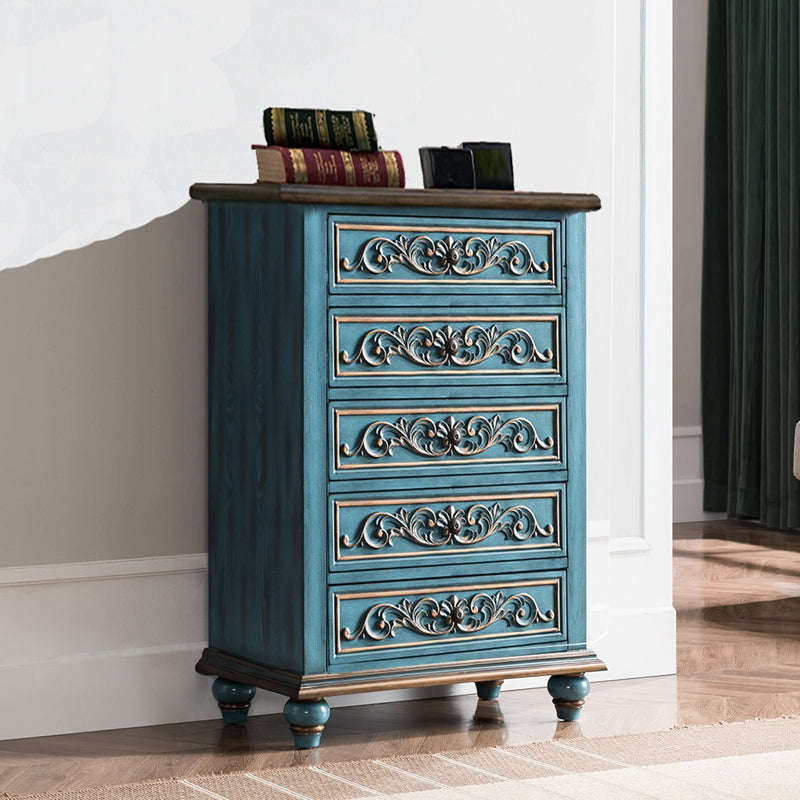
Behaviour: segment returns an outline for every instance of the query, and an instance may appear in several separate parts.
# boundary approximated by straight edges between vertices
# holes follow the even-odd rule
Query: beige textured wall
[[[700,304],[702,261],[702,236],[704,139],[705,71],[708,0],[673,0],[673,11],[673,310],[673,424],[677,427],[701,426],[700,353]]]
[[[177,212],[109,240],[0,273],[0,567],[102,560],[204,552],[206,548],[206,361],[205,208],[191,201]]]

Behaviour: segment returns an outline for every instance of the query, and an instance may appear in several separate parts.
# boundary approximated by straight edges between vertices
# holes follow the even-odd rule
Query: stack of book
[[[372,113],[360,110],[348,111],[269,107],[263,113],[266,144],[256,144],[252,146],[256,156],[259,183],[295,183],[374,187],[405,187],[405,175],[401,155],[397,150],[379,150]]]

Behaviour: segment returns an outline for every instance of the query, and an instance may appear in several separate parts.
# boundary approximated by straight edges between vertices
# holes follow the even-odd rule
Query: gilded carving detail
[[[391,456],[396,448],[405,449],[419,456],[430,458],[455,455],[467,457],[480,454],[497,445],[502,445],[506,451],[523,454],[533,450],[550,449],[555,445],[552,437],[541,439],[530,421],[524,418],[513,418],[504,422],[498,414],[491,418],[477,415],[464,420],[449,416],[439,421],[426,417],[409,421],[402,417],[395,422],[379,420],[370,424],[364,431],[358,444],[352,448],[346,443],[342,447],[343,456],[350,457],[361,455],[376,459]]]
[[[392,330],[373,329],[363,335],[357,350],[352,356],[345,350],[339,355],[344,364],[360,363],[375,367],[390,363],[392,356],[400,356],[421,367],[439,367],[443,366],[470,367],[497,355],[506,363],[521,366],[534,362],[548,362],[553,360],[553,352],[549,349],[540,352],[529,332],[518,327],[503,331],[496,325],[485,328],[478,325],[471,325],[461,331],[447,325],[437,330],[424,326],[418,326],[408,329],[400,325]]]
[[[436,240],[426,235],[420,235],[410,238],[401,234],[392,239],[385,237],[374,237],[364,244],[356,261],[352,263],[346,258],[341,258],[340,265],[345,272],[362,271],[377,275],[388,272],[397,264],[424,275],[470,277],[496,267],[504,273],[519,277],[532,273],[547,274],[551,268],[546,261],[536,262],[526,244],[517,240],[501,241],[494,236],[486,240],[478,236],[470,236],[461,241],[449,236]]]
[[[472,634],[483,630],[504,619],[508,626],[525,629],[537,623],[552,622],[555,617],[555,610],[541,611],[535,599],[529,594],[523,592],[507,596],[500,590],[493,594],[479,593],[468,599],[453,595],[440,601],[432,597],[424,597],[415,601],[404,599],[397,604],[379,603],[367,610],[361,627],[353,633],[346,627],[341,631],[344,640],[368,639],[380,641],[394,636],[396,631],[404,628],[424,636],[439,637],[456,633]]]
[[[531,510],[525,506],[517,505],[504,509],[496,502],[491,507],[481,504],[475,504],[465,509],[450,505],[438,511],[428,507],[420,507],[411,509],[401,508],[394,513],[378,512],[369,515],[354,538],[343,536],[341,541],[344,548],[366,547],[377,550],[392,546],[395,539],[405,539],[423,547],[438,548],[447,545],[469,546],[483,541],[496,534],[502,535],[508,540],[523,542],[536,537],[551,537],[555,531],[551,523],[542,527]]]

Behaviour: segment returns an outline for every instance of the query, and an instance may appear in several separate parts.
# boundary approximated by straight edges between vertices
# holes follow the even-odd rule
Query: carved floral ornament
[[[375,237],[364,243],[356,260],[352,264],[346,256],[340,260],[340,268],[346,272],[362,271],[375,275],[392,272],[392,268],[399,265],[423,275],[469,277],[497,267],[505,274],[520,277],[534,273],[545,275],[551,270],[547,261],[536,262],[527,245],[523,241],[511,240],[502,241],[495,236],[485,239],[478,236],[469,236],[460,241],[450,235],[436,240],[426,235],[408,237],[401,234],[393,238]]]
[[[498,414],[490,418],[476,415],[465,420],[450,416],[438,421],[425,417],[409,421],[402,417],[395,422],[379,420],[368,425],[362,434],[359,442],[352,448],[347,444],[342,445],[342,452],[345,457],[364,456],[376,459],[392,456],[395,449],[405,449],[421,457],[434,458],[453,455],[467,457],[480,454],[497,445],[502,445],[506,451],[523,454],[533,450],[546,450],[554,447],[553,437],[541,439],[530,421],[524,418],[513,418],[504,422]]]
[[[463,330],[453,329],[449,324],[437,330],[422,325],[409,328],[398,326],[391,330],[377,328],[364,333],[356,351],[352,356],[345,350],[340,356],[342,362],[347,365],[358,363],[376,367],[391,363],[391,356],[400,356],[420,367],[438,367],[443,366],[470,367],[481,363],[494,356],[499,356],[504,363],[521,366],[536,362],[546,363],[553,360],[553,352],[549,349],[540,352],[529,332],[520,328],[514,328],[503,331],[495,324],[485,328],[478,325],[470,325]]]
[[[555,530],[550,523],[542,527],[531,510],[525,506],[515,505],[504,509],[498,502],[490,506],[475,503],[467,508],[460,508],[450,505],[437,511],[429,507],[420,507],[411,509],[401,508],[394,513],[378,512],[369,515],[353,538],[343,535],[341,542],[344,548],[366,547],[377,550],[392,546],[395,539],[403,539],[427,548],[437,548],[448,545],[469,546],[483,541],[496,534],[503,535],[507,541],[524,542],[536,537],[551,537]]]
[[[461,598],[454,594],[439,601],[432,597],[424,597],[415,601],[404,599],[397,604],[381,603],[374,605],[365,612],[364,621],[356,631],[352,632],[346,627],[342,629],[342,637],[347,641],[362,639],[381,641],[394,636],[398,629],[406,629],[427,637],[439,637],[452,634],[475,634],[500,621],[505,621],[509,627],[524,629],[538,623],[551,622],[556,618],[554,610],[541,611],[535,599],[529,594],[523,592],[507,596],[500,590],[492,594],[480,593],[468,598]]]

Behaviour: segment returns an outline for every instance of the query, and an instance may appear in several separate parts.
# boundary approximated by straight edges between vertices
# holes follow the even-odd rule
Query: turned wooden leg
[[[475,682],[477,692],[479,700],[494,700],[498,699],[503,681],[501,680],[493,680],[491,681],[485,681]]]
[[[288,699],[282,711],[293,735],[296,749],[309,749],[319,747],[322,732],[330,715],[330,708],[327,702],[322,698],[305,700]]]
[[[223,720],[226,724],[235,725],[241,725],[245,723],[251,703],[256,691],[255,687],[223,678],[216,678],[212,686],[212,693],[215,698],[222,713]]]
[[[589,681],[582,672],[574,675],[552,675],[548,681],[547,688],[553,700],[558,718],[563,721],[575,721],[579,718],[581,709],[590,690]]]

